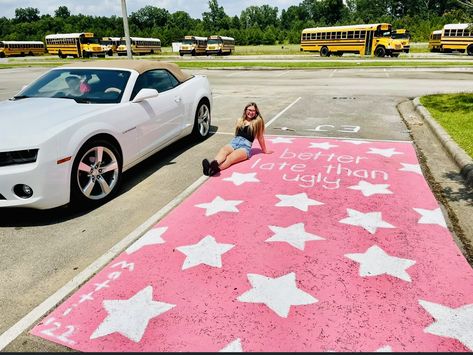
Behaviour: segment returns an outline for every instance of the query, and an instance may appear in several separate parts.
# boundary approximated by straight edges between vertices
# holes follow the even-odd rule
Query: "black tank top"
[[[239,128],[236,133],[236,136],[240,136],[246,139],[251,142],[253,142],[255,137],[251,134],[249,129],[249,125],[247,125]]]

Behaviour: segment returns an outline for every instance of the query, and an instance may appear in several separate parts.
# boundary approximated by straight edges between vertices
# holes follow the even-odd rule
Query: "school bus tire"
[[[378,46],[375,50],[374,55],[377,57],[385,57],[386,55],[386,49],[382,46]]]
[[[320,50],[320,56],[323,57],[328,57],[330,56],[330,52],[328,48],[329,47],[323,46]]]
[[[196,55],[196,51],[194,50],[192,50],[191,55],[194,56]]]
[[[109,56],[113,56],[113,52],[110,48],[110,50],[108,50],[107,55]]]
[[[5,53],[1,52],[0,53],[0,58],[5,58]]]
[[[83,54],[83,58],[89,58],[90,57],[90,53],[86,51],[84,51]]]
[[[467,55],[469,56],[473,56],[473,45],[469,45],[467,48]]]

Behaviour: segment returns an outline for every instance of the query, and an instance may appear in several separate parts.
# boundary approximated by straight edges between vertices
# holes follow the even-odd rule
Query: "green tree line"
[[[250,6],[243,10],[239,16],[228,16],[223,7],[219,5],[217,0],[209,0],[209,10],[202,14],[202,19],[193,19],[185,10],[172,13],[165,9],[152,6],[146,6],[130,14],[128,19],[131,36],[160,38],[163,46],[170,46],[172,42],[181,40],[185,35],[207,36],[216,34],[234,37],[237,45],[245,45],[299,43],[302,29],[309,27],[387,22],[393,24],[393,28],[406,28],[410,30],[413,41],[427,41],[431,31],[440,29],[447,23],[472,22],[472,0],[305,0],[280,12],[278,8],[268,5]],[[16,8],[14,18],[0,17],[0,40],[43,40],[47,34],[81,32],[93,32],[97,37],[114,36],[124,36],[122,17],[113,15],[109,17],[101,16],[73,15],[66,6],[59,6],[53,15],[41,13],[36,7]]]

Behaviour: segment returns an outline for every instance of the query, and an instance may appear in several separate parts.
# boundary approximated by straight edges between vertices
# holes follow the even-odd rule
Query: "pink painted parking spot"
[[[274,154],[263,154],[255,147],[252,157],[209,179],[189,197],[31,330],[32,334],[80,351],[245,351],[363,351],[439,351],[452,352],[473,350],[473,271],[454,242],[437,203],[422,174],[413,146],[410,142],[367,141],[315,138],[267,137],[267,143]]]

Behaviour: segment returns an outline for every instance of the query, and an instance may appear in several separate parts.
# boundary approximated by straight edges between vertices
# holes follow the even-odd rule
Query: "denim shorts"
[[[252,145],[252,142],[251,142],[245,138],[244,138],[240,136],[235,136],[230,143],[233,149],[244,149],[246,152],[248,159],[250,156],[251,149]]]

